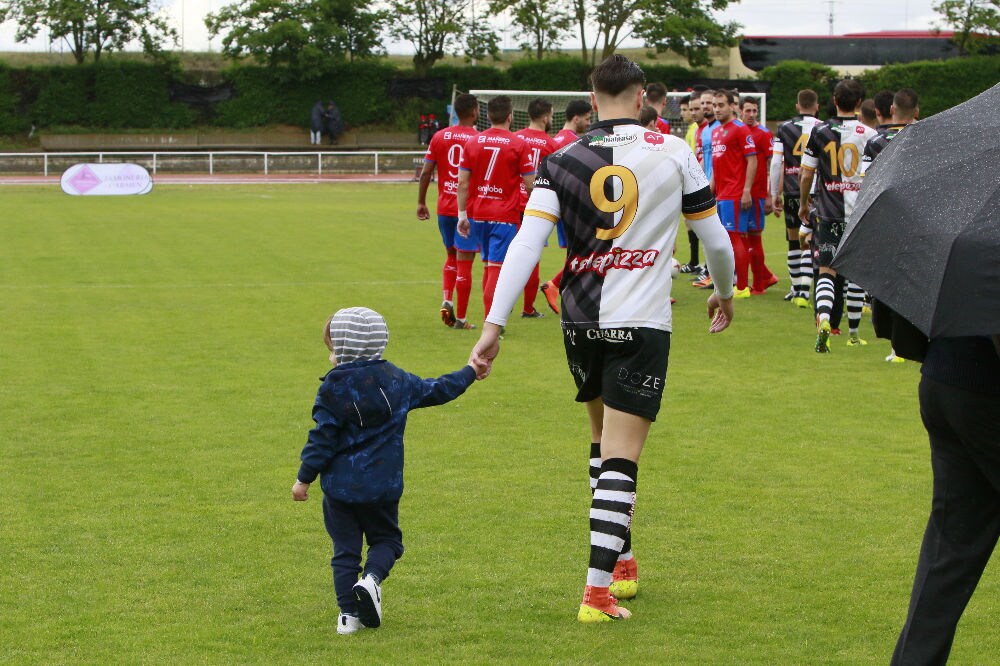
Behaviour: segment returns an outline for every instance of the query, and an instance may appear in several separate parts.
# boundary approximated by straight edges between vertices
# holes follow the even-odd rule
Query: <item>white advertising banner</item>
[[[112,195],[137,195],[149,193],[152,188],[152,179],[147,170],[141,166],[132,163],[88,164],[84,163],[75,165],[66,170],[61,177],[61,187],[64,193],[77,196]]]

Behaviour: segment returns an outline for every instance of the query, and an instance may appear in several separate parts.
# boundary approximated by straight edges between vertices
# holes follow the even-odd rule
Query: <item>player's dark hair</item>
[[[918,99],[917,94],[913,89],[907,88],[902,88],[896,92],[893,98],[892,103],[899,115],[907,117],[912,117],[915,113],[918,106]]]
[[[818,95],[813,89],[803,89],[798,92],[797,97],[797,102],[799,106],[808,109],[818,107]]]
[[[622,55],[614,54],[597,65],[591,74],[591,82],[594,92],[616,97],[628,89],[635,86],[642,88],[645,84],[645,74],[638,64]]]
[[[877,117],[876,112],[877,108],[873,99],[866,99],[861,104],[859,116],[862,123],[869,126],[873,126],[877,125]]]
[[[477,99],[473,94],[463,93],[456,96],[453,108],[456,115],[461,119],[469,118],[478,105]]]
[[[552,111],[553,105],[545,99],[541,98],[536,98],[530,102],[527,109],[529,117],[532,121],[537,120],[548,114]]]
[[[645,91],[646,101],[654,103],[658,103],[665,99],[667,94],[667,89],[665,85],[658,82],[647,84]]]
[[[737,101],[737,96],[734,91],[727,89],[721,88],[714,91],[713,95],[717,97],[718,96],[724,96],[726,99],[728,104],[733,104]]]
[[[691,95],[686,95],[682,97],[681,97],[679,101],[679,105],[690,105]]]
[[[893,103],[893,99],[894,95],[892,91],[884,89],[877,92],[872,99],[875,108],[880,116],[884,119],[889,119],[891,115],[891,107]]]
[[[853,112],[859,106],[865,95],[865,90],[863,85],[856,79],[844,79],[837,84],[834,90],[834,101],[839,111],[848,112]]]
[[[590,103],[584,100],[573,100],[568,103],[565,110],[565,114],[567,121],[578,116],[583,116],[592,112],[592,107]]]
[[[645,104],[640,111],[639,120],[639,124],[644,127],[648,126],[651,122],[655,122],[659,116],[657,111],[655,108]]]
[[[758,112],[760,108],[760,103],[758,98],[750,96],[740,99],[740,106],[741,110],[747,103],[753,104],[757,108]]]
[[[511,98],[505,95],[500,95],[488,101],[487,110],[488,117],[491,123],[498,124],[503,123],[511,114],[513,110],[513,106]]]

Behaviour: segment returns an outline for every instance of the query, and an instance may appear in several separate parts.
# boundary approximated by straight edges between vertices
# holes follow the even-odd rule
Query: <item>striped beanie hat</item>
[[[337,311],[330,321],[329,334],[338,365],[359,361],[380,359],[382,354],[388,343],[388,330],[385,321],[381,315],[367,307],[351,307]]]

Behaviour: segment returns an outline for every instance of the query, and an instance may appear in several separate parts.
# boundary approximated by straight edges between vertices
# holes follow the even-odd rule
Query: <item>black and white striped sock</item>
[[[820,321],[829,321],[834,305],[835,293],[834,278],[829,274],[822,273],[816,283],[816,305],[817,315]]]
[[[864,290],[853,282],[848,281],[847,284],[845,300],[848,317],[849,331],[851,335],[857,335],[861,320],[865,294]]]
[[[801,296],[801,287],[800,258],[801,252],[797,241],[789,241],[789,248],[787,254],[787,267],[793,290],[796,296]]]
[[[805,298],[809,298],[813,282],[813,267],[811,250],[807,249],[800,252],[799,272],[800,276],[800,295]]]
[[[598,479],[600,475],[602,462],[601,455],[600,442],[591,443],[591,449],[589,463],[590,488],[592,495],[596,488]]]
[[[598,587],[608,587],[612,581],[614,567],[626,543],[634,509],[637,474],[637,463],[626,459],[614,458],[603,461],[601,471],[593,497],[590,512],[590,558],[586,585]]]

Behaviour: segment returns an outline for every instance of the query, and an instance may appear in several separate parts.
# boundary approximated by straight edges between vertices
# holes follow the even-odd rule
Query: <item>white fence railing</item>
[[[375,174],[412,174],[423,162],[424,151],[331,151],[309,152],[213,151],[178,151],[144,152],[140,151],[92,152],[0,153],[0,175],[58,175],[72,165],[83,162],[110,163],[129,162],[144,166],[154,177],[157,173],[257,174]]]

